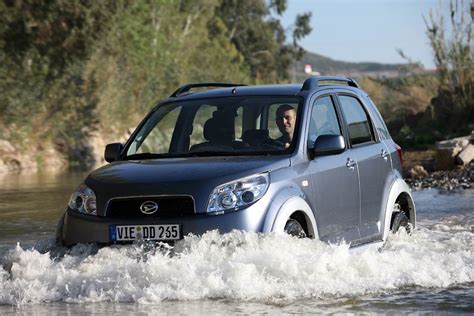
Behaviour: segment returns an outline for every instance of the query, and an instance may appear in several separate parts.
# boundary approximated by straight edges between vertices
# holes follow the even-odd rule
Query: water
[[[224,235],[212,231],[202,237],[190,236],[175,246],[143,244],[100,248],[82,245],[69,249],[54,247],[53,237],[57,220],[62,212],[70,193],[82,178],[83,174],[65,174],[61,175],[7,176],[0,179],[0,314],[19,313],[69,314],[80,313],[177,313],[181,314],[276,313],[313,313],[317,312],[368,313],[474,313],[474,189],[451,193],[429,190],[414,193],[418,211],[418,227],[410,237],[402,233],[391,237],[383,247],[370,247],[351,249],[346,244],[330,245],[314,240],[302,240],[271,234],[264,235],[236,232]]]

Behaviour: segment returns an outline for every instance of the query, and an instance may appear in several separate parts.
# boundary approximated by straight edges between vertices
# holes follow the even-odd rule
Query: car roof
[[[181,87],[177,90],[168,98],[161,100],[160,103],[181,100],[235,96],[274,96],[278,95],[293,96],[305,94],[305,92],[314,91],[331,88],[346,88],[355,91],[361,91],[358,85],[352,78],[334,77],[324,77],[311,77],[305,80],[304,84],[281,84],[253,85],[249,86],[240,84],[220,83],[203,83],[187,84]],[[208,88],[205,89],[190,91],[194,88]],[[322,80],[330,82],[329,84],[321,84]]]
[[[242,86],[226,87],[203,90],[194,90],[196,91],[182,93],[175,97],[166,98],[167,101],[175,100],[209,98],[233,96],[270,95],[297,95],[301,91],[302,85],[300,84],[274,84],[272,85],[264,85]]]

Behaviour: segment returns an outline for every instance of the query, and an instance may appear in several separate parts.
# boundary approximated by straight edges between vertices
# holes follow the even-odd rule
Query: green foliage
[[[447,38],[445,30],[446,28],[444,16],[430,13],[429,18],[425,20],[427,28],[427,33],[433,52],[439,80],[438,95],[433,101],[431,105],[435,121],[438,127],[447,129],[450,131],[455,132],[466,127],[466,125],[474,123],[474,73],[473,20],[464,11],[465,7],[463,2],[458,0],[452,0],[450,4],[449,21],[451,37]],[[474,6],[474,4],[471,4],[471,11]]]
[[[294,43],[286,43],[285,31],[272,14],[282,15],[286,8],[286,0],[263,1],[194,0],[106,0],[102,1],[82,0],[75,1],[7,0],[0,2],[0,89],[0,137],[12,140],[17,144],[53,144],[76,161],[82,160],[81,143],[86,142],[92,131],[98,129],[111,140],[116,140],[137,123],[156,101],[168,95],[181,84],[198,81],[221,81],[236,82],[279,81],[285,78],[289,65],[298,55],[297,41],[310,32],[308,15],[300,17],[294,31]]]
[[[287,44],[285,31],[277,18],[273,14],[281,15],[286,9],[286,0],[271,0],[269,6],[265,0],[222,0],[217,10],[217,15],[224,23],[228,30],[227,35],[229,39],[243,56],[250,69],[250,75],[258,82],[281,82],[289,78],[289,67],[296,60],[301,58],[303,51],[298,45],[298,41],[311,32],[310,21],[311,13],[306,13],[298,16],[293,27],[292,38],[292,44]]]

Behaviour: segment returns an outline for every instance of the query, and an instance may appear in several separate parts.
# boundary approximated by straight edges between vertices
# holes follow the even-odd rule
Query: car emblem
[[[145,201],[145,202],[141,204],[140,209],[141,212],[145,214],[151,214],[155,213],[158,209],[158,205],[156,202],[152,201]]]

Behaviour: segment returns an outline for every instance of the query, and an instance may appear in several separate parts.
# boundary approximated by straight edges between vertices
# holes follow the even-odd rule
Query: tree
[[[289,68],[292,62],[301,58],[303,50],[298,44],[299,40],[311,32],[310,21],[311,13],[307,13],[297,16],[293,29],[291,43],[287,43],[286,33],[280,22],[273,14],[280,15],[286,10],[286,0],[271,0],[268,6],[265,0],[222,0],[216,12],[217,17],[223,21],[228,30],[228,39],[235,45],[237,49],[244,57],[246,63],[250,69],[250,75],[258,82],[280,82],[289,78]]]
[[[445,17],[439,14],[437,15],[430,11],[429,17],[425,19],[428,38],[433,51],[435,64],[437,68],[437,75],[439,79],[438,95],[432,100],[431,113],[434,118],[441,126],[450,130],[455,131],[465,127],[470,123],[474,123],[474,49],[472,45],[473,39],[473,25],[472,18],[467,17],[464,11],[466,7],[462,1],[456,0],[450,2],[449,12],[450,38],[446,34]],[[471,14],[473,6],[471,4]]]

